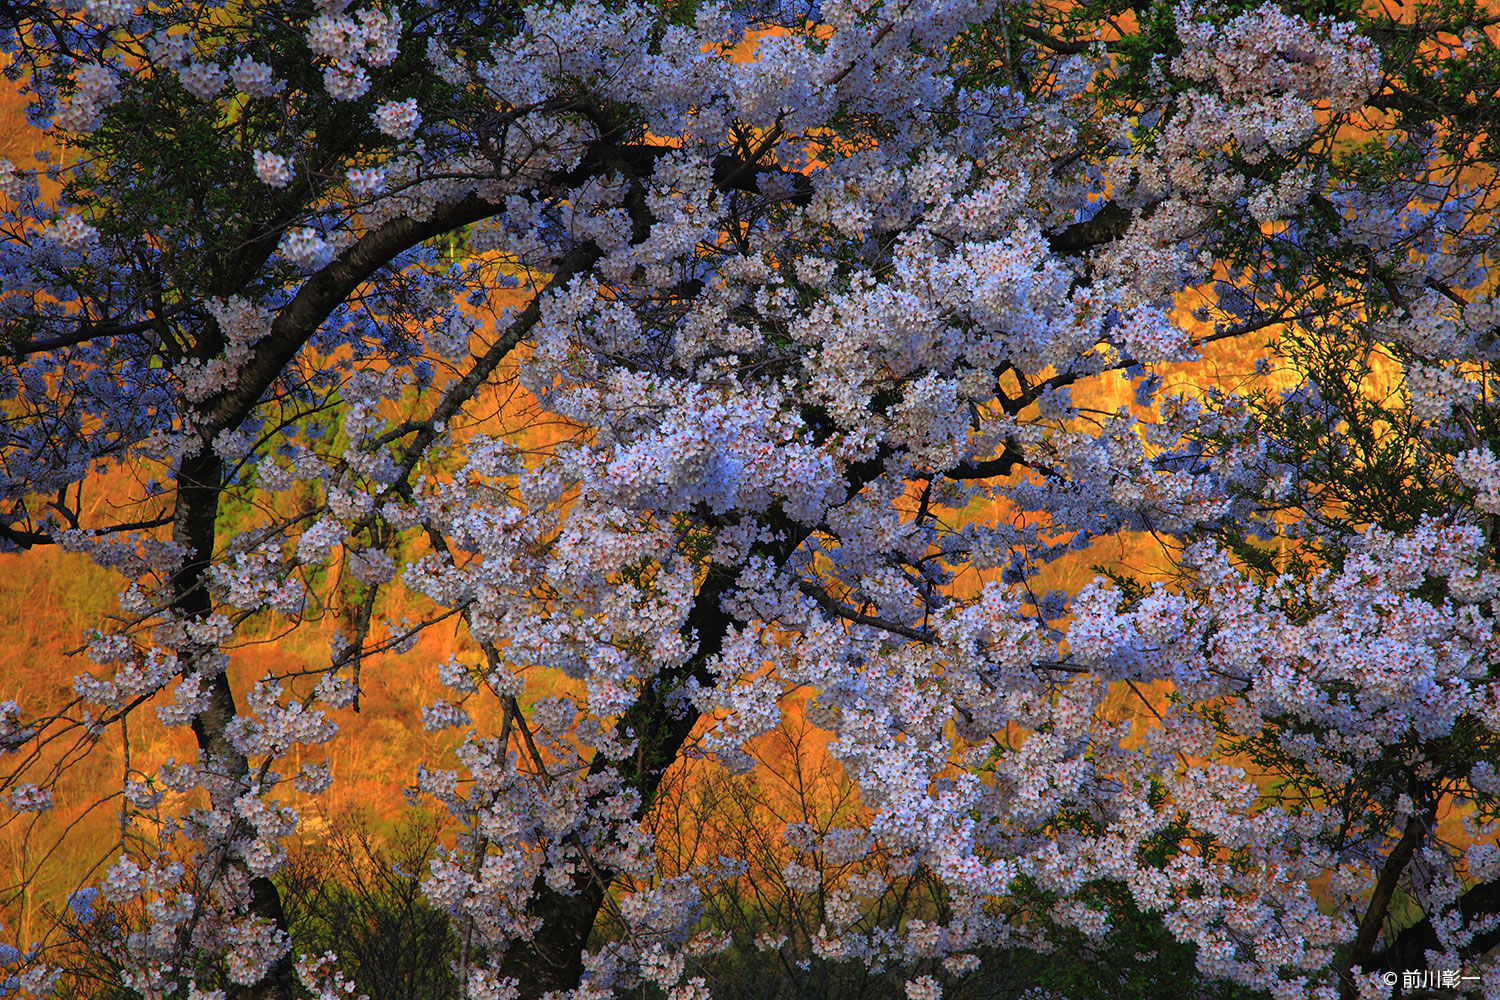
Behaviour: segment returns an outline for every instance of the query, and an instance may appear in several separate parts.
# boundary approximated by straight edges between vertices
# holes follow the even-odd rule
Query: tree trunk
[[[216,517],[223,484],[223,462],[205,445],[200,454],[183,458],[178,475],[173,540],[186,548],[185,562],[171,580],[176,611],[186,620],[201,620],[212,613],[212,601],[207,588],[207,571],[214,555]],[[224,787],[212,792],[214,807],[227,808],[249,781],[249,761],[228,741],[228,726],[238,713],[229,680],[223,671],[206,672],[208,707],[194,718],[192,725],[204,767],[224,781]],[[278,959],[259,983],[234,990],[235,1000],[290,1000],[295,994],[295,981],[290,955]],[[285,933],[287,924],[277,886],[266,876],[250,877],[250,913],[270,922]],[[197,670],[197,655],[205,651],[189,649],[183,663],[184,671]],[[244,863],[233,857],[228,863],[239,866]]]
[[[736,572],[714,566],[704,580],[682,629],[686,636],[697,641],[698,651],[678,670],[661,677],[638,693],[638,699],[616,723],[618,732],[633,731],[642,751],[632,760],[636,768],[623,776],[642,796],[637,820],[649,813],[666,772],[678,758],[698,719],[692,711],[678,716],[665,701],[665,693],[694,674],[704,686],[712,682],[706,665],[722,651],[724,640],[735,620],[721,609],[721,600],[734,584]],[[501,975],[518,979],[521,1000],[534,1000],[549,991],[576,988],[583,970],[582,957],[607,891],[589,871],[574,878],[574,896],[556,893],[539,878],[532,913],[545,921],[534,941],[513,944],[502,963]],[[781,541],[757,547],[757,553],[784,565],[812,530],[773,513]],[[598,754],[591,763],[590,774],[597,774],[613,763]],[[859,486],[866,481],[851,469]]]

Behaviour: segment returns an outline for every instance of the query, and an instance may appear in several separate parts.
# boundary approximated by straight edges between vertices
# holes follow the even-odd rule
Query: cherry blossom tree
[[[116,949],[129,988],[144,995],[337,996],[347,985],[333,956],[293,958],[275,877],[299,817],[285,802],[337,779],[318,764],[281,774],[287,753],[338,738],[330,713],[357,700],[364,660],[459,620],[477,653],[437,667],[452,696],[422,709],[429,729],[459,729],[456,770],[425,762],[415,780],[463,829],[432,862],[423,889],[472,943],[459,962],[469,997],[599,996],[653,982],[675,1000],[708,995],[694,963],[727,943],[701,923],[703,890],[730,867],[660,877],[646,817],[673,762],[691,752],[736,771],[797,689],[872,814],[866,826],[785,832],[797,850],[834,853],[847,874],[817,933],[819,955],[887,969],[915,956],[942,970],[906,982],[911,1000],[933,1000],[985,950],[1103,939],[1122,900],[1195,948],[1199,972],[1280,998],[1388,995],[1375,950],[1430,948],[1497,992],[1500,970],[1477,962],[1494,942],[1493,876],[1493,771],[1480,758],[1499,729],[1489,517],[1500,506],[1483,405],[1493,334],[1484,130],[1457,88],[1433,102],[1418,85],[1437,45],[1449,73],[1493,61],[1483,11],[1446,3],[1411,28],[1262,5],[1065,8],[963,0],[775,3],[126,3],[7,7],[9,68],[71,160],[37,171],[0,163],[7,212],[0,303],[8,340],[1,534],[11,546],[63,545],[123,573],[120,614],[91,633],[70,705],[0,705],[6,803],[22,821],[50,807],[57,768],[145,709],[194,733],[200,756],[126,781],[120,851],[91,890],[142,915]],[[1330,413],[1356,431],[1368,410],[1328,408],[1320,372],[1292,396],[1168,396],[1164,380],[1215,342],[1277,328],[1396,348],[1411,433],[1455,488],[1397,518],[1340,497],[1359,477],[1321,473],[1353,436],[1301,434]],[[349,621],[327,660],[235,691],[225,667],[251,623],[295,624],[324,606],[330,562],[348,583]],[[1050,563],[1104,540],[1147,531],[1181,555],[1176,582],[1099,581],[1074,595],[1033,586]],[[482,427],[481,399],[503,380],[566,432],[548,445]],[[943,920],[872,920],[887,871],[942,886]],[[1145,726],[1102,711],[1109,692],[1169,681],[1173,701]],[[58,975],[45,947],[16,955],[8,989],[47,993]],[[1456,797],[1473,802],[1474,847],[1444,845],[1435,810]],[[1423,908],[1425,931],[1380,936],[1398,886]],[[384,621],[380,596],[401,589],[426,601],[421,620]],[[1173,296],[1220,282],[1197,327],[1173,311]],[[1260,771],[1315,776],[1300,796],[1263,794]],[[85,501],[121,468],[140,481],[106,506]],[[557,672],[573,694],[539,699],[527,685]],[[1097,405],[1128,382],[1134,401]]]

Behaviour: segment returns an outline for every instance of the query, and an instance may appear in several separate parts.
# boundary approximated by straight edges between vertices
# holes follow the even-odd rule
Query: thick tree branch
[[[799,590],[812,599],[822,608],[837,617],[855,624],[864,625],[925,643],[932,643],[938,641],[936,635],[928,630],[917,629],[886,619],[861,613],[849,608],[833,598],[822,588],[808,582],[804,581],[799,583]]]
[[[592,242],[576,248],[565,257],[543,291],[533,296],[527,306],[456,384],[449,388],[428,419],[411,427],[417,433],[405,451],[392,489],[402,488],[422,455],[437,435],[436,426],[447,422],[468,402],[510,352],[531,330],[540,319],[541,302],[546,290],[564,285],[575,276],[585,273],[603,254]]]
[[[1094,41],[1072,40],[1067,40],[1055,38],[1042,29],[1034,25],[1022,23],[1017,28],[1018,32],[1024,37],[1053,52],[1066,55],[1079,54],[1088,51],[1094,45]]]
[[[374,274],[401,253],[426,240],[495,215],[504,207],[471,195],[461,201],[440,207],[424,221],[407,218],[394,219],[366,235],[333,261],[310,277],[290,302],[279,311],[268,334],[256,346],[249,361],[239,370],[236,384],[208,400],[200,428],[208,434],[239,424],[332,312]]]
[[[1401,930],[1388,945],[1370,958],[1370,968],[1393,971],[1426,968],[1426,952],[1443,950],[1430,916],[1424,916],[1422,920]],[[1486,915],[1500,913],[1500,877],[1474,885],[1461,896],[1458,904],[1459,912],[1466,924]],[[1475,935],[1464,953],[1468,956],[1482,956],[1500,944],[1500,926]]]
[[[1011,474],[1016,465],[1024,462],[1024,457],[1013,441],[1007,440],[1006,445],[1001,455],[988,460],[964,462],[942,473],[945,477],[956,480],[975,480],[1006,476]]]
[[[177,306],[150,318],[131,323],[111,324],[104,325],[94,324],[85,325],[70,333],[16,345],[2,350],[17,359],[35,354],[101,339],[139,334],[156,330],[161,322],[185,311],[185,307]]]
[[[1134,217],[1134,212],[1110,200],[1089,220],[1073,224],[1047,238],[1052,252],[1065,255],[1079,254],[1117,240],[1126,233]]]
[[[1368,969],[1371,956],[1384,924],[1397,884],[1425,834],[1429,818],[1420,811],[1414,811],[1408,819],[1402,835],[1387,857],[1372,891],[1371,897],[1361,920],[1341,978],[1341,995],[1344,1000],[1356,1000],[1358,992],[1351,970],[1356,966]]]

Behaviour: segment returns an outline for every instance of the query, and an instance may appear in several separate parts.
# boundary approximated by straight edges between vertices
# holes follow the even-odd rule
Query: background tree
[[[1217,219],[1206,228],[1206,241],[1225,269],[1216,288],[1218,305],[1241,317],[1295,317],[1270,344],[1279,372],[1267,368],[1240,394],[1207,397],[1224,423],[1204,437],[1204,468],[1217,473],[1259,513],[1211,528],[1264,583],[1288,573],[1306,583],[1362,557],[1363,529],[1420,530],[1425,522],[1481,524],[1488,535],[1482,565],[1493,565],[1493,535],[1473,467],[1488,451],[1489,357],[1494,340],[1493,280],[1495,149],[1490,114],[1497,79],[1496,12],[1482,5],[1442,3],[1404,9],[1354,4],[1338,10],[1381,50],[1383,85],[1354,122],[1254,163],[1244,177],[1258,231]],[[1275,705],[1262,722],[1213,704],[1207,714],[1233,751],[1262,771],[1261,801],[1325,819],[1324,841],[1336,857],[1378,873],[1374,891],[1355,906],[1359,930],[1340,962],[1390,974],[1429,966],[1458,968],[1492,950],[1493,870],[1488,860],[1494,836],[1484,763],[1496,754],[1486,701],[1469,702],[1469,714],[1446,705],[1433,723],[1389,729],[1381,752],[1350,745],[1348,731],[1319,713],[1289,710],[1285,700],[1256,681],[1245,688],[1243,705]],[[1122,63],[1136,69],[1113,78],[1108,88],[1127,109],[1150,89],[1149,59],[1178,45],[1179,25],[1136,9],[1140,30],[1116,47]],[[1326,699],[1357,702],[1369,675],[1312,672]],[[1431,578],[1418,591],[1430,600],[1479,596]],[[1447,677],[1422,695],[1431,704],[1450,702],[1456,678]],[[1386,650],[1403,669],[1425,672]],[[1366,634],[1372,647],[1381,644],[1379,628]],[[1315,608],[1303,607],[1292,615],[1306,621]],[[1219,166],[1243,172],[1232,156]]]

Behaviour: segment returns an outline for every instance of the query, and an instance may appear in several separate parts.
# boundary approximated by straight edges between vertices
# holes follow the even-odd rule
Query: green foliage
[[[1077,1000],[1158,1000],[1163,997],[1192,998],[1196,1000],[1263,1000],[1265,995],[1205,976],[1196,967],[1197,946],[1180,943],[1162,922],[1159,914],[1140,911],[1126,885],[1117,882],[1101,881],[1088,884],[1078,898],[1110,915],[1108,931],[1100,938],[1089,937],[1075,929],[1052,929],[1051,936],[1059,944],[1053,953],[1040,955],[1019,951],[1008,957],[1020,964],[1039,987],[1054,996]]]
[[[331,950],[339,956],[338,968],[373,1000],[455,1000],[462,995],[453,968],[466,953],[472,962],[485,958],[481,950],[467,949],[444,914],[424,899],[419,886],[438,843],[439,827],[429,818],[414,816],[383,836],[368,818],[356,817],[333,826],[322,841],[293,849],[277,877],[294,955],[318,956]],[[57,915],[67,939],[49,959],[65,971],[56,993],[58,1000],[142,1000],[143,993],[125,986],[116,952],[121,941],[144,924],[140,913],[105,904],[96,896],[91,908]]]
[[[435,822],[418,817],[386,839],[379,837],[368,820],[356,819],[334,827],[321,844],[303,846],[277,876],[295,952],[315,955],[330,951],[337,953],[340,967],[359,990],[381,1000],[451,1000],[462,995],[453,968],[467,950],[445,914],[426,901],[419,888],[439,841]],[[477,951],[468,950],[470,961],[483,958]]]

